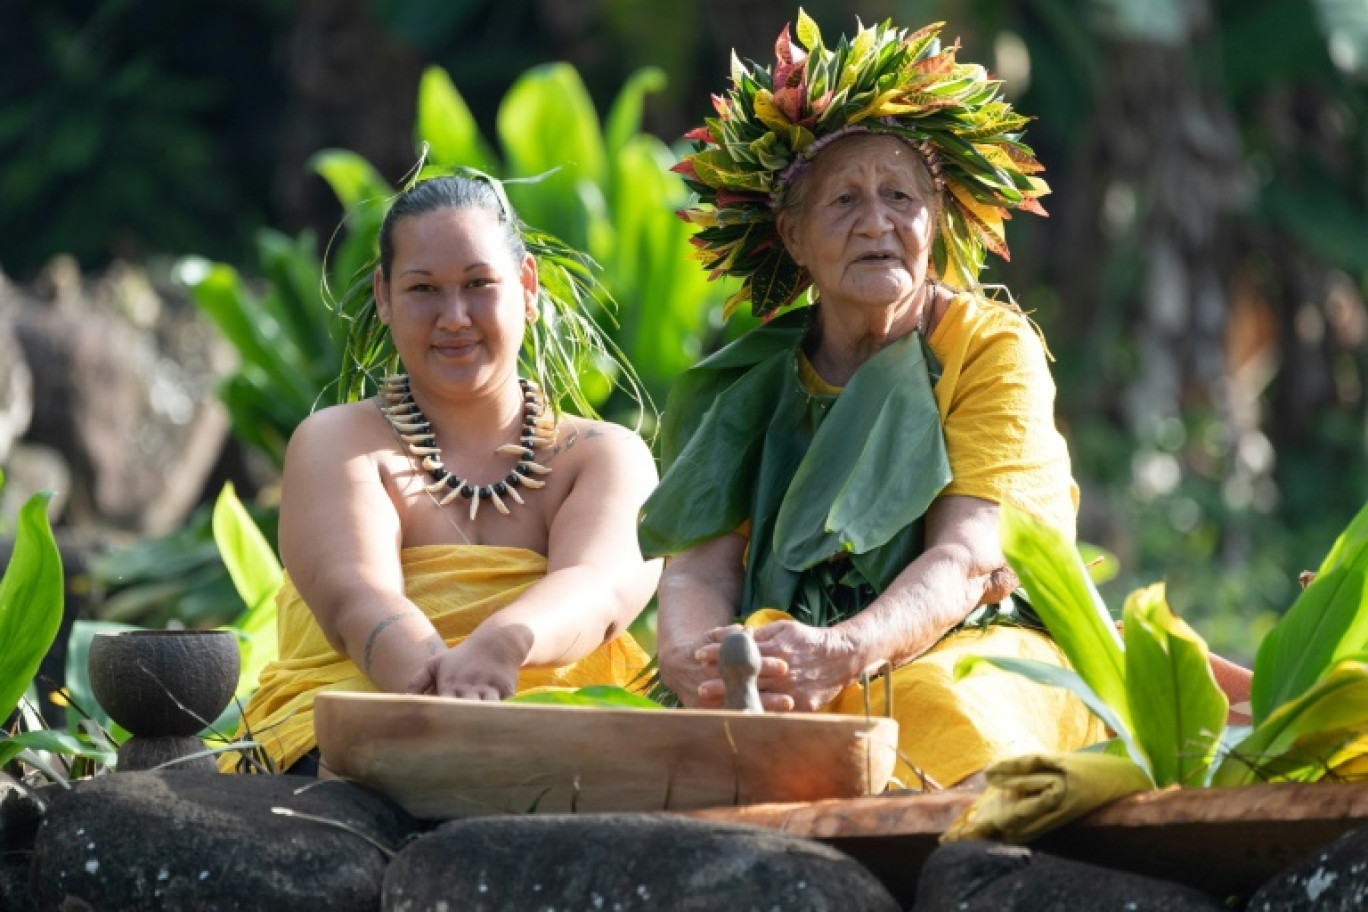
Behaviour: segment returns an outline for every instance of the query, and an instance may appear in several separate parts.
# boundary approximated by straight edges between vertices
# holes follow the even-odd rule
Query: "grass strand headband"
[[[793,303],[811,283],[810,275],[790,257],[778,234],[776,218],[785,191],[825,145],[851,132],[886,133],[908,140],[926,162],[942,198],[931,255],[930,271],[940,283],[961,290],[976,287],[988,251],[1009,259],[1003,226],[1013,208],[1045,216],[1038,198],[1050,192],[1032,150],[1020,140],[1027,119],[1000,98],[1000,80],[991,79],[982,66],[956,62],[958,43],[941,50],[938,34],[945,23],[934,23],[914,32],[893,28],[890,22],[859,29],[852,41],[843,36],[834,49],[826,49],[816,23],[799,9],[794,42],[787,24],[776,42],[776,62],[767,68],[732,57],[732,86],[725,97],[712,96],[717,115],[686,135],[695,147],[676,167],[697,200],[679,216],[700,227],[690,241],[711,279],[734,275],[745,282],[725,303],[724,317],[748,300],[754,315],[766,319]]]
[[[538,272],[538,319],[529,325],[521,359],[524,371],[536,379],[546,395],[547,404],[558,411],[564,402],[580,415],[597,418],[596,408],[585,395],[579,378],[587,370],[598,371],[623,390],[638,406],[638,422],[655,408],[626,356],[599,325],[600,318],[614,324],[615,301],[598,279],[599,265],[587,254],[577,250],[547,232],[528,225],[515,214],[500,180],[475,168],[434,169],[418,163],[399,193],[406,193],[423,180],[451,176],[487,183],[499,203],[500,215],[512,225],[527,252],[535,259]],[[371,278],[380,261],[378,248],[333,307],[336,316],[344,322],[343,362],[338,380],[339,401],[353,401],[376,391],[381,378],[399,372],[400,365],[386,326],[379,320]]]

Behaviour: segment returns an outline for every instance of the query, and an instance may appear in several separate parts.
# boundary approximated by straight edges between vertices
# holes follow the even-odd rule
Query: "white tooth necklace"
[[[408,374],[399,374],[384,378],[379,392],[380,410],[399,438],[409,455],[432,479],[424,488],[440,506],[446,506],[460,496],[470,502],[469,519],[475,521],[482,501],[489,500],[500,514],[509,515],[510,511],[503,498],[508,497],[518,504],[526,503],[517,488],[540,489],[547,483],[534,476],[549,474],[553,470],[534,461],[534,450],[550,446],[554,441],[554,430],[544,422],[545,401],[537,386],[530,380],[519,378],[523,401],[523,424],[518,444],[506,444],[496,448],[497,453],[519,456],[519,460],[514,469],[502,480],[493,484],[477,485],[449,471],[442,462],[441,452],[430,424],[411,394]]]

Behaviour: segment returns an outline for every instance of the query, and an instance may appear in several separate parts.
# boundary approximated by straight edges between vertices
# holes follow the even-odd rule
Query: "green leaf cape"
[[[889,345],[860,367],[839,396],[815,395],[805,388],[798,374],[799,349],[810,322],[810,307],[785,314],[755,329],[683,374],[670,394],[661,429],[665,476],[645,505],[638,538],[647,557],[677,554],[751,523],[741,616],[776,607],[813,626],[829,626],[867,607],[923,549],[923,516],[952,477],[933,389],[941,367],[920,333],[915,332]]]

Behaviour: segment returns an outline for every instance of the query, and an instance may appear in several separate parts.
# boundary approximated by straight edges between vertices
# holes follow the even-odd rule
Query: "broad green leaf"
[[[30,497],[18,514],[12,552],[0,582],[0,720],[8,717],[18,703],[56,637],[63,615],[64,583],[61,557],[52,534],[47,511],[50,493],[38,493]]]
[[[313,155],[308,162],[308,168],[321,176],[328,184],[344,209],[350,211],[365,202],[388,197],[392,192],[386,182],[365,158],[354,152],[343,150],[323,150]]]
[[[1119,635],[1091,581],[1075,546],[1063,534],[1007,502],[1000,509],[1003,552],[1027,591],[1031,604],[1080,677],[1115,713],[1128,731],[1131,723],[1125,683],[1125,663]]]
[[[1025,677],[1040,684],[1064,688],[1076,696],[1117,735],[1115,740],[1124,746],[1124,755],[1153,776],[1149,760],[1117,713],[1073,670],[1030,659],[984,655],[967,655],[958,661],[955,668],[956,679],[962,678],[977,671],[985,664]]]
[[[445,70],[435,65],[424,70],[419,89],[417,119],[415,130],[415,145],[420,147],[426,142],[433,163],[448,168],[458,166],[472,167],[491,174],[497,174],[497,162],[481,135],[475,119]]]
[[[1125,673],[1132,730],[1150,760],[1155,783],[1160,787],[1174,784],[1190,786],[1202,785],[1220,738],[1228,710],[1228,701],[1211,672],[1206,644],[1185,622],[1173,615],[1165,599],[1163,584],[1156,584],[1130,594],[1124,608]]]
[[[241,697],[255,689],[261,670],[278,655],[278,643],[275,634],[276,609],[274,598],[283,581],[283,570],[273,550],[235,494],[231,481],[224,486],[215,505],[213,516],[213,532],[220,554],[238,593],[246,607],[233,623],[232,628],[240,632],[241,674],[236,694]]]
[[[1368,731],[1368,657],[1359,655],[1341,662],[1303,694],[1276,709],[1222,759],[1212,778],[1212,786],[1234,786],[1264,781],[1263,765],[1274,762],[1317,734],[1347,730]]]
[[[606,178],[606,157],[598,117],[588,93],[576,70],[567,63],[539,66],[522,75],[503,98],[497,116],[497,128],[507,167],[507,177],[529,178],[547,175],[534,185],[513,182],[507,185],[508,194],[525,221],[566,241],[572,246],[584,250],[588,239],[583,209],[578,204],[577,185],[584,179],[602,187]]]
[[[661,705],[651,700],[621,688],[604,685],[580,688],[572,691],[542,691],[517,695],[511,698],[506,702],[534,704],[599,707],[603,708],[662,709]]]
[[[90,745],[74,735],[65,732],[49,730],[32,730],[0,738],[0,768],[26,750],[43,751],[69,757],[83,757],[95,760],[105,766],[113,766],[115,752]]]
[[[1251,705],[1256,726],[1284,704],[1301,696],[1339,660],[1368,647],[1368,506],[1364,507],[1338,538],[1319,570],[1314,581],[1302,592],[1278,624],[1265,636],[1256,655],[1251,693]]]
[[[620,91],[610,110],[605,129],[605,150],[610,164],[614,164],[626,145],[639,134],[644,100],[647,94],[661,91],[666,87],[667,81],[664,71],[656,66],[642,68],[633,73]],[[623,186],[615,179],[610,189],[614,193],[633,190],[630,186]]]

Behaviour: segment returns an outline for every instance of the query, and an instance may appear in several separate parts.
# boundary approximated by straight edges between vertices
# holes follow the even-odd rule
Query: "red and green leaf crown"
[[[941,50],[939,22],[913,32],[893,28],[889,22],[858,30],[853,41],[842,37],[834,50],[826,49],[816,23],[799,9],[794,42],[786,25],[776,43],[776,62],[770,68],[732,58],[732,87],[725,97],[712,96],[717,115],[686,135],[695,147],[675,168],[698,199],[679,216],[701,228],[692,238],[695,254],[713,278],[729,275],[744,278],[743,287],[726,301],[725,316],[748,299],[755,315],[766,318],[792,303],[810,284],[810,277],[788,254],[777,232],[776,217],[786,178],[821,148],[823,139],[850,130],[893,134],[909,141],[938,163],[942,200],[930,265],[939,282],[961,290],[975,287],[988,250],[1008,259],[1002,224],[1013,208],[1046,215],[1037,199],[1050,191],[1037,175],[1043,168],[1019,137],[1028,120],[1000,98],[1000,81],[990,78],[982,66],[956,62],[958,43]]]

